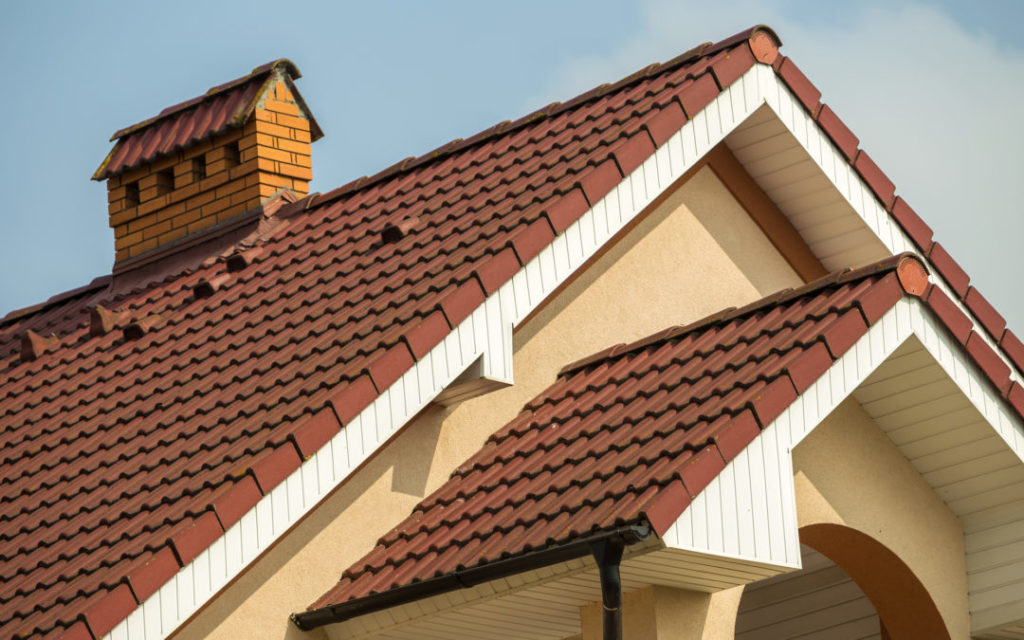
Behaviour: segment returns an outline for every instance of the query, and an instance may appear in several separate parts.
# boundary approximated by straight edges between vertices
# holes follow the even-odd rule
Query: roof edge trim
[[[1024,384],[1024,349],[1018,336],[996,318],[995,309],[985,302],[977,291],[972,295],[969,276],[934,238],[932,230],[896,191],[894,183],[859,146],[861,142],[830,107],[821,100],[821,93],[790,58],[780,55],[762,75],[772,77],[789,95],[788,102],[793,114],[793,120],[781,117],[781,95],[765,95],[766,102],[792,134],[800,141],[800,128],[814,125],[824,138],[822,144],[830,144],[840,161],[836,163],[836,172],[839,168],[871,194],[872,198],[858,198],[862,203],[849,202],[875,237],[893,254],[917,249],[929,266],[937,275],[936,282],[949,293],[955,305],[983,329],[980,335],[1013,370],[1014,380]],[[836,188],[845,195],[846,189],[820,160],[815,161]]]

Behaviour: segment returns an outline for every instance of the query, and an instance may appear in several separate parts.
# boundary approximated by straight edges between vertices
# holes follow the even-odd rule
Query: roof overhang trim
[[[820,112],[809,113],[804,101],[782,80],[774,69],[765,65],[755,65],[738,83],[748,84],[758,95],[758,108],[766,109],[788,132],[804,156],[812,162],[818,173],[814,178],[823,177],[839,195],[848,211],[830,230],[820,225],[808,229],[795,218],[822,214],[822,204],[814,199],[804,199],[806,207],[780,201],[776,202],[828,271],[832,271],[908,252],[922,254],[922,250],[889,211],[903,201],[895,197],[895,203],[884,203],[858,169],[823,128]],[[979,323],[944,276],[943,270],[927,255],[924,259],[935,276],[933,281],[978,328],[977,333],[1011,371],[1011,380],[1024,385],[1024,376],[999,345]],[[770,181],[784,191],[799,182],[808,180],[801,162],[796,162],[787,150],[785,168],[765,162],[764,180],[742,152],[734,148],[733,152],[757,182]],[[732,148],[738,131],[748,120],[761,115],[754,108],[731,121],[726,142]],[[774,196],[772,185],[760,184],[770,197]],[[792,184],[781,180],[788,171],[793,178]],[[837,236],[833,229],[843,234]]]

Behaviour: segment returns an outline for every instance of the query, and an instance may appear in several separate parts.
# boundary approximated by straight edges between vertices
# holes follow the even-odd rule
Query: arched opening
[[[950,639],[949,633],[938,609],[925,587],[904,562],[893,552],[873,538],[859,531],[841,525],[823,523],[804,526],[800,530],[800,540],[829,558],[845,571],[869,598],[880,616],[883,626],[891,640],[899,640],[919,638]]]
[[[834,524],[814,524],[800,528],[805,568],[799,571],[748,585],[739,606],[736,628],[736,640],[752,640],[794,638],[818,638],[862,640],[950,639],[948,630],[934,602],[921,582],[898,556],[870,536],[845,526]]]

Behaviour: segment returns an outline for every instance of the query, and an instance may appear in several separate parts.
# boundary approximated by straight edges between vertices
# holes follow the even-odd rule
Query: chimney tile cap
[[[161,120],[198,104],[262,76],[270,74],[276,70],[282,70],[293,80],[302,77],[299,69],[293,62],[286,58],[281,58],[254,68],[249,74],[210,88],[204,94],[163,109],[158,115],[118,130],[110,137],[110,141],[114,141],[145,128]]]

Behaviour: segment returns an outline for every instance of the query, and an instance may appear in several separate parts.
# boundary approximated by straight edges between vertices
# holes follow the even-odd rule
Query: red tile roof
[[[746,33],[723,44],[702,46],[670,62],[442,148],[326,194],[283,207],[277,227],[253,244],[260,251],[215,260],[130,291],[111,290],[105,280],[0,320],[0,557],[0,631],[4,636],[103,635],[215,539],[426,352],[658,145],[754,62]],[[177,145],[175,125],[207,108],[230,120],[229,96],[249,95],[264,70],[126,132],[105,172],[121,170],[168,146],[143,142],[148,132],[169,131],[160,141]],[[21,357],[25,341],[34,359]],[[754,34],[763,45],[765,30]]]
[[[564,368],[555,383],[528,404],[519,416],[489,438],[481,450],[452,473],[449,481],[417,506],[411,516],[379,540],[373,551],[345,572],[337,585],[311,605],[304,629],[375,610],[372,599],[395,604],[402,589],[415,589],[418,598],[430,593],[424,582],[432,581],[441,591],[459,588],[459,580],[443,580],[459,572],[570,544],[576,540],[630,525],[649,524],[662,535],[718,473],[905,295],[941,297],[918,258],[905,254],[859,270],[833,274],[799,289],[784,291],[737,310],[728,310],[684,327],[674,327],[633,344],[616,346]],[[1005,397],[1008,370],[974,333],[965,349]]]
[[[775,54],[778,41],[770,30],[753,29],[713,45],[706,44],[663,64],[443,147],[279,211],[280,224],[249,253],[209,262],[130,291],[110,290],[108,278],[0,319],[0,557],[0,632],[6,635],[100,637],[206,547],[454,326],[685,122],[757,61],[771,64],[876,194],[1017,368],[1024,368],[1024,347],[931,236],[931,229],[891,190],[891,183],[857,147],[858,142],[791,60]],[[213,133],[246,110],[244,96],[276,67],[297,78],[291,63],[278,61],[113,136],[121,140],[95,176],[99,179],[197,139],[190,130]],[[970,320],[941,290],[931,287],[925,297],[1019,413],[1024,411],[1024,387],[1010,382]]]
[[[310,121],[312,141],[319,139],[323,134],[292,82],[302,76],[296,66],[289,60],[281,59],[257,67],[248,75],[212,88],[202,95],[165,109],[157,116],[115,132],[110,139],[118,142],[93,176],[93,180],[103,180],[223,132],[229,128],[242,126],[248,121],[270,84],[280,77],[289,84],[289,88]]]
[[[344,573],[339,583],[310,608],[321,609],[539,549],[567,544],[578,538],[646,520],[661,534],[679,515],[689,502],[759,433],[905,294],[895,270],[902,257],[858,271],[832,275],[799,290],[783,292],[742,309],[725,312],[685,327],[676,327],[631,345],[620,345],[564,368],[556,382],[528,404],[517,418],[491,436],[482,449],[454,472],[448,482],[417,506],[412,515],[381,539],[373,551]]]

